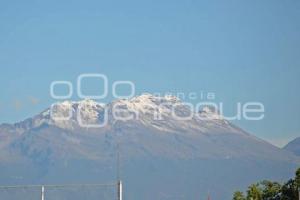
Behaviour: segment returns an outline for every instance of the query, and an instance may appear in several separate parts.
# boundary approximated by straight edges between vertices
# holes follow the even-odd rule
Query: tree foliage
[[[293,179],[288,180],[287,182],[282,185],[280,183],[267,180],[265,180],[259,183],[253,184],[249,186],[246,192],[246,197],[243,192],[238,191],[234,193],[233,198],[233,200],[299,200],[300,178],[300,168],[296,171],[295,176],[295,178]]]
[[[247,192],[247,198],[245,199],[250,200],[262,200],[262,191],[260,187],[259,188],[259,184],[253,184],[249,186]]]
[[[246,200],[246,199],[243,193],[239,191],[236,191],[233,196],[233,200]]]
[[[298,188],[300,188],[300,167],[296,172],[295,182],[296,182]]]
[[[280,200],[281,187],[282,187],[279,183],[266,180],[261,183],[263,189],[262,190],[262,199],[265,200]]]

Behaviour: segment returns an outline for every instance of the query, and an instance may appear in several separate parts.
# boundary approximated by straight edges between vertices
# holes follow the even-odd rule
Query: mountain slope
[[[65,102],[55,105],[32,118],[12,125],[5,124],[0,126],[0,172],[0,179],[2,184],[15,183],[105,182],[115,178],[116,164],[116,150],[119,145],[121,156],[121,172],[125,185],[125,197],[132,199],[182,199],[178,197],[193,199],[205,193],[209,190],[214,192],[211,196],[221,199],[229,199],[232,191],[259,179],[270,178],[280,180],[292,175],[295,167],[300,165],[299,158],[293,155],[249,134],[228,122],[211,108],[206,107],[199,112],[193,111],[176,97],[158,97],[146,94],[127,100],[117,100],[105,105],[89,100],[77,102]],[[98,128],[94,126],[100,124],[105,124]],[[61,120],[71,114],[68,119]]]
[[[290,142],[285,146],[284,146],[283,150],[284,149],[288,151],[293,152],[295,155],[300,156],[300,137],[299,137],[295,139]]]

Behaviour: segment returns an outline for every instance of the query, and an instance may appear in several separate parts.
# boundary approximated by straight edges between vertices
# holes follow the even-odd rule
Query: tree
[[[299,198],[300,192],[300,169],[299,167],[296,171],[295,176],[296,174],[295,179],[296,184],[297,188],[297,190],[298,200],[300,197]]]
[[[259,188],[259,184],[253,184],[249,186],[247,192],[247,198],[245,199],[250,200],[262,200],[262,191],[260,187]]]
[[[265,200],[280,200],[281,186],[279,183],[266,180],[261,182],[262,192],[262,199]]]
[[[242,192],[238,191],[236,191],[233,196],[233,200],[246,200],[244,194]]]
[[[300,168],[298,168],[295,174],[296,176],[295,177],[295,181],[298,188],[300,188]]]
[[[300,167],[295,173],[295,178],[291,179],[281,186],[279,183],[271,181],[266,180],[256,184],[253,184],[248,187],[247,194],[246,198],[245,198],[243,193],[239,191],[236,191],[233,196],[233,200],[299,200],[300,178]]]
[[[292,179],[289,180],[289,181],[282,186],[281,191],[281,200],[298,200],[298,191],[296,183],[296,181]]]

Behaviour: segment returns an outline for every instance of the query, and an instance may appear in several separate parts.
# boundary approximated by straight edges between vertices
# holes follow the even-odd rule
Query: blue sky
[[[130,80],[135,83],[137,94],[144,92],[215,92],[217,101],[221,101],[228,106],[228,112],[232,111],[236,102],[259,101],[265,105],[265,119],[260,121],[238,121],[234,122],[246,130],[260,137],[280,145],[300,135],[300,96],[299,92],[300,78],[300,2],[295,0],[285,1],[280,0],[226,1],[221,0],[203,1],[127,1],[44,1],[0,1],[0,123],[20,121],[35,114],[49,106],[54,100],[49,97],[49,85],[54,80],[70,80],[76,87],[76,78],[82,73],[100,73],[108,75],[110,87],[115,80]],[[96,91],[98,87],[90,86],[90,92]],[[72,99],[78,99],[75,92]]]

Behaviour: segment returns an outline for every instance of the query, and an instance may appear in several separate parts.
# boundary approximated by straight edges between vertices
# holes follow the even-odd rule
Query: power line
[[[53,185],[55,184],[37,185],[14,185],[0,186],[0,189],[20,189],[35,188],[39,188],[43,187],[50,188],[55,188],[57,189],[62,188],[66,188],[71,187],[69,188],[76,187],[112,187],[118,185],[115,183],[109,183],[107,184],[59,184]]]

